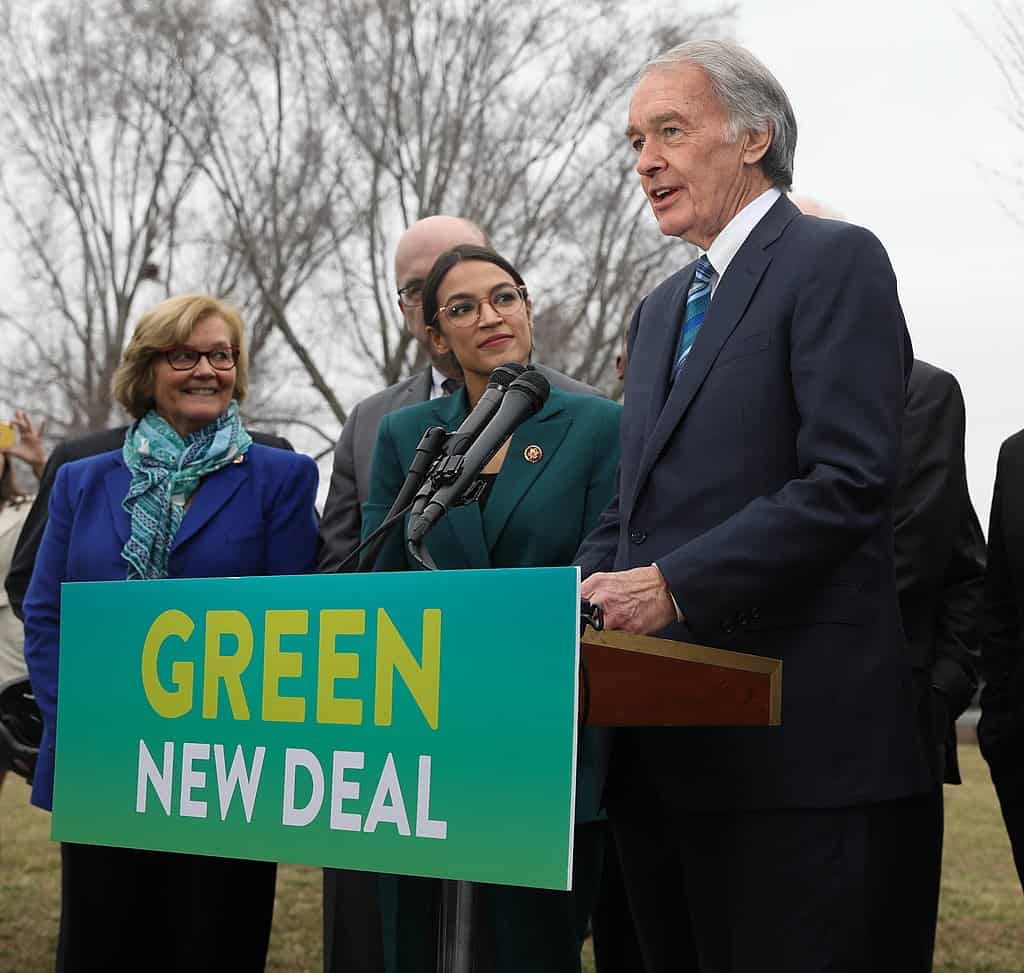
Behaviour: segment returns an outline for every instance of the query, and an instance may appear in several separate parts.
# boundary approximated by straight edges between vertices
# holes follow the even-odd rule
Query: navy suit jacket
[[[232,463],[204,478],[171,546],[168,577],[189,578],[302,574],[315,567],[318,528],[314,505],[318,476],[316,465],[309,457],[253,443],[241,463]],[[131,479],[120,449],[66,464],[58,472],[50,498],[47,523],[24,604],[25,653],[32,685],[44,720],[44,732],[33,784],[32,803],[49,810],[52,804],[59,654],[60,591],[61,582],[125,580],[127,567],[120,554],[130,532],[130,518],[122,507]]]
[[[619,493],[577,555],[585,573],[658,564],[686,620],[659,633],[667,637],[783,659],[781,728],[706,728],[629,731],[625,747],[650,765],[671,805],[697,810],[843,806],[905,796],[927,788],[927,776],[912,717],[910,668],[904,649],[893,569],[893,498],[898,475],[905,387],[913,355],[890,262],[875,236],[849,224],[805,216],[782,196],[750,234],[721,278],[685,367],[673,384],[670,369],[694,264],[672,276],[645,298],[636,313],[626,382]]]

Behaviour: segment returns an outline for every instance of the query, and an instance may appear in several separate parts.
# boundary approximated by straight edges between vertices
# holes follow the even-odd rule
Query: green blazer
[[[440,569],[510,568],[571,565],[579,546],[615,493],[619,448],[620,405],[597,396],[579,395],[552,388],[544,407],[513,434],[508,453],[483,510],[476,503],[452,509],[430,532],[425,545]],[[380,427],[373,462],[369,496],[363,507],[363,538],[381,523],[400,488],[424,430],[436,425],[455,430],[467,415],[468,400],[464,389],[453,395],[406,407],[384,417]],[[577,822],[592,820],[598,815],[607,762],[607,735],[588,730],[584,735],[577,794]],[[378,556],[377,570],[414,570],[404,548],[404,531],[395,530]]]

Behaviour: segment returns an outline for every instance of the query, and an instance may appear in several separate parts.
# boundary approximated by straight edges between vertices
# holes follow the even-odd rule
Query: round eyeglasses
[[[527,288],[522,285],[517,286],[502,284],[492,290],[489,297],[481,300],[469,297],[460,297],[438,308],[438,316],[455,327],[461,328],[475,325],[479,320],[483,303],[488,303],[497,314],[504,318],[512,317],[523,309],[527,296]]]
[[[204,352],[187,345],[180,345],[165,350],[163,354],[171,368],[178,371],[186,371],[195,368],[204,356],[212,368],[219,371],[227,371],[233,369],[237,363],[239,352],[237,347],[217,348]]]
[[[422,304],[423,291],[425,282],[417,280],[410,283],[398,289],[397,294],[399,298],[406,307],[420,307]]]

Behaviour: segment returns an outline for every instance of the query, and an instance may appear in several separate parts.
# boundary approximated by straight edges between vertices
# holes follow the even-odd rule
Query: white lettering
[[[315,755],[309,750],[297,748],[287,748],[285,754],[285,770],[284,801],[282,823],[291,826],[305,826],[312,822],[320,811],[325,791],[325,785],[323,771]],[[312,793],[309,801],[304,808],[296,808],[295,800],[296,770],[299,766],[308,771],[312,780]]]
[[[233,792],[237,789],[241,796],[246,822],[251,823],[254,803],[260,780],[266,751],[265,747],[259,746],[255,748],[251,771],[246,767],[244,755],[241,745],[236,746],[230,769],[226,768],[224,747],[220,744],[214,744],[214,755],[221,819],[225,820],[231,803]]]
[[[431,768],[431,758],[428,754],[419,756],[417,788],[416,836],[420,838],[447,839],[447,820],[431,820],[429,815]]]
[[[394,762],[393,755],[389,752],[367,815],[364,831],[373,833],[381,822],[395,824],[399,834],[409,836],[411,832],[399,781]]]
[[[343,802],[347,799],[358,799],[361,785],[356,781],[345,780],[344,774],[347,769],[361,770],[364,766],[364,752],[335,751],[333,756],[332,779],[332,792],[330,822],[330,828],[334,830],[361,831],[362,820],[359,814],[343,811]]]
[[[207,817],[207,802],[202,800],[193,800],[192,795],[193,790],[205,788],[206,784],[206,773],[192,767],[195,760],[209,760],[210,752],[210,745],[206,743],[184,743],[182,749],[182,761],[180,811],[181,816],[203,818]]]
[[[137,813],[145,813],[147,801],[147,782],[151,784],[165,812],[169,816],[171,812],[171,797],[174,751],[173,742],[164,743],[163,767],[162,772],[157,766],[144,741],[140,740],[137,782],[137,794],[136,809]]]

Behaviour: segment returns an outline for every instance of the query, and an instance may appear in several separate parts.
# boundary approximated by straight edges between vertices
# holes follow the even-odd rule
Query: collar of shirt
[[[443,388],[443,384],[447,377],[434,366],[432,364],[431,369],[432,379],[430,397],[431,400],[438,398],[443,397],[445,393]]]
[[[711,282],[711,296],[713,297],[719,281],[726,271],[730,263],[755,227],[771,208],[782,194],[778,188],[772,187],[750,202],[734,216],[713,241],[706,254],[715,272]]]

